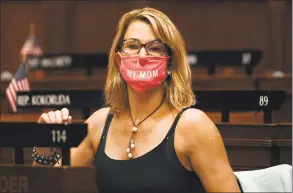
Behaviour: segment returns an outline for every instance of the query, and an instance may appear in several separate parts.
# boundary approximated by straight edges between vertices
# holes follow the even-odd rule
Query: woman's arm
[[[94,155],[94,152],[91,143],[89,133],[80,144],[79,146],[75,148],[71,148],[70,153],[70,166],[91,166]],[[45,157],[50,156],[52,156],[56,150],[55,148],[37,148],[36,150],[38,154]],[[58,167],[62,166],[62,158],[54,165],[46,165],[40,164],[35,161],[33,162],[33,166],[51,166]]]
[[[238,185],[233,171],[230,165],[225,148],[222,138],[217,127],[204,112],[196,109],[189,109],[184,113],[185,118],[182,124],[186,133],[187,151],[187,156],[193,170],[200,178],[207,192],[241,192]]]
[[[77,148],[71,148],[70,153],[70,166],[81,166],[85,167],[87,166],[91,167],[92,166],[95,154],[95,149],[93,146],[93,140],[96,141],[100,138],[106,118],[108,111],[109,113],[109,108],[102,108],[89,117],[85,122],[88,126],[88,134],[80,144]],[[56,111],[42,114],[38,121],[40,123],[57,123],[61,124],[65,122],[71,123],[71,118],[70,118],[68,109],[64,109]],[[57,150],[50,150],[53,148],[37,148],[37,153],[42,156],[46,157],[51,155]],[[62,166],[62,159],[60,159],[59,162],[54,165],[54,167]],[[43,165],[38,163],[34,161],[33,164],[35,166],[49,166],[47,165]]]

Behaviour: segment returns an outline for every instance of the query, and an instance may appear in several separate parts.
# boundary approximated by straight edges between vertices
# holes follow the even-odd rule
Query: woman
[[[97,183],[101,192],[164,192],[168,193],[199,192],[240,192],[237,182],[228,160],[222,139],[217,128],[204,112],[190,107],[196,102],[191,87],[191,72],[186,59],[186,53],[183,40],[177,29],[167,16],[158,10],[147,8],[134,10],[125,14],[120,20],[117,33],[109,55],[109,70],[105,88],[106,104],[110,107],[100,109],[90,116],[86,122],[88,126],[88,134],[78,148],[72,150],[71,159],[72,166],[94,166],[97,170]],[[58,111],[42,114],[38,123],[70,123],[72,119],[67,108]],[[50,151],[42,149],[37,149],[33,152],[42,156],[48,156]]]

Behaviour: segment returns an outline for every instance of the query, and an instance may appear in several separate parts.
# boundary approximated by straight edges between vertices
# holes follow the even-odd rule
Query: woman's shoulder
[[[218,129],[214,123],[208,116],[206,113],[201,110],[193,108],[190,108],[185,111],[182,115],[180,125],[180,129],[182,136],[184,139],[186,150],[189,153],[194,153],[194,151],[198,151],[199,149],[203,151],[208,148],[209,145],[219,145],[222,143],[222,139],[220,133]]]
[[[103,127],[104,124],[105,126],[106,119],[108,115],[109,111],[110,113],[110,108],[108,107],[104,107],[106,108],[102,108],[94,112],[85,122],[88,126],[89,130],[91,130],[95,128],[99,128]]]
[[[218,130],[215,124],[205,112],[199,109],[194,108],[190,108],[186,110],[185,110],[180,119],[180,126],[186,135],[192,136],[196,136],[198,138],[218,132]]]
[[[195,108],[187,108],[182,114],[181,118],[184,125],[187,124],[202,124],[204,122],[209,121],[209,118],[205,112],[199,109]]]

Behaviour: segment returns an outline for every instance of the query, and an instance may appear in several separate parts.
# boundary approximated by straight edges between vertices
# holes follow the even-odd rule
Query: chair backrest
[[[204,50],[192,51],[188,53],[188,60],[190,65],[193,66],[203,66],[207,68],[208,70],[208,74],[210,75],[214,75],[217,67],[225,67],[230,66],[239,67],[243,67],[245,70],[246,75],[252,75],[253,73],[253,68],[258,65],[262,57],[262,51],[253,49],[241,49],[239,50]]]
[[[87,75],[92,75],[93,70],[96,68],[106,68],[108,63],[108,54],[103,52],[99,53],[47,53],[40,56],[34,56],[32,55],[28,56],[27,63],[31,71],[39,70],[52,71],[56,71],[64,69],[74,69],[78,68],[85,69],[87,73]]]

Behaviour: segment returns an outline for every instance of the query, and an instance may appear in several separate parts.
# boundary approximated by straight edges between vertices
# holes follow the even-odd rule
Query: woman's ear
[[[119,52],[116,52],[115,55],[115,59],[116,63],[120,69],[121,61],[121,56]]]

